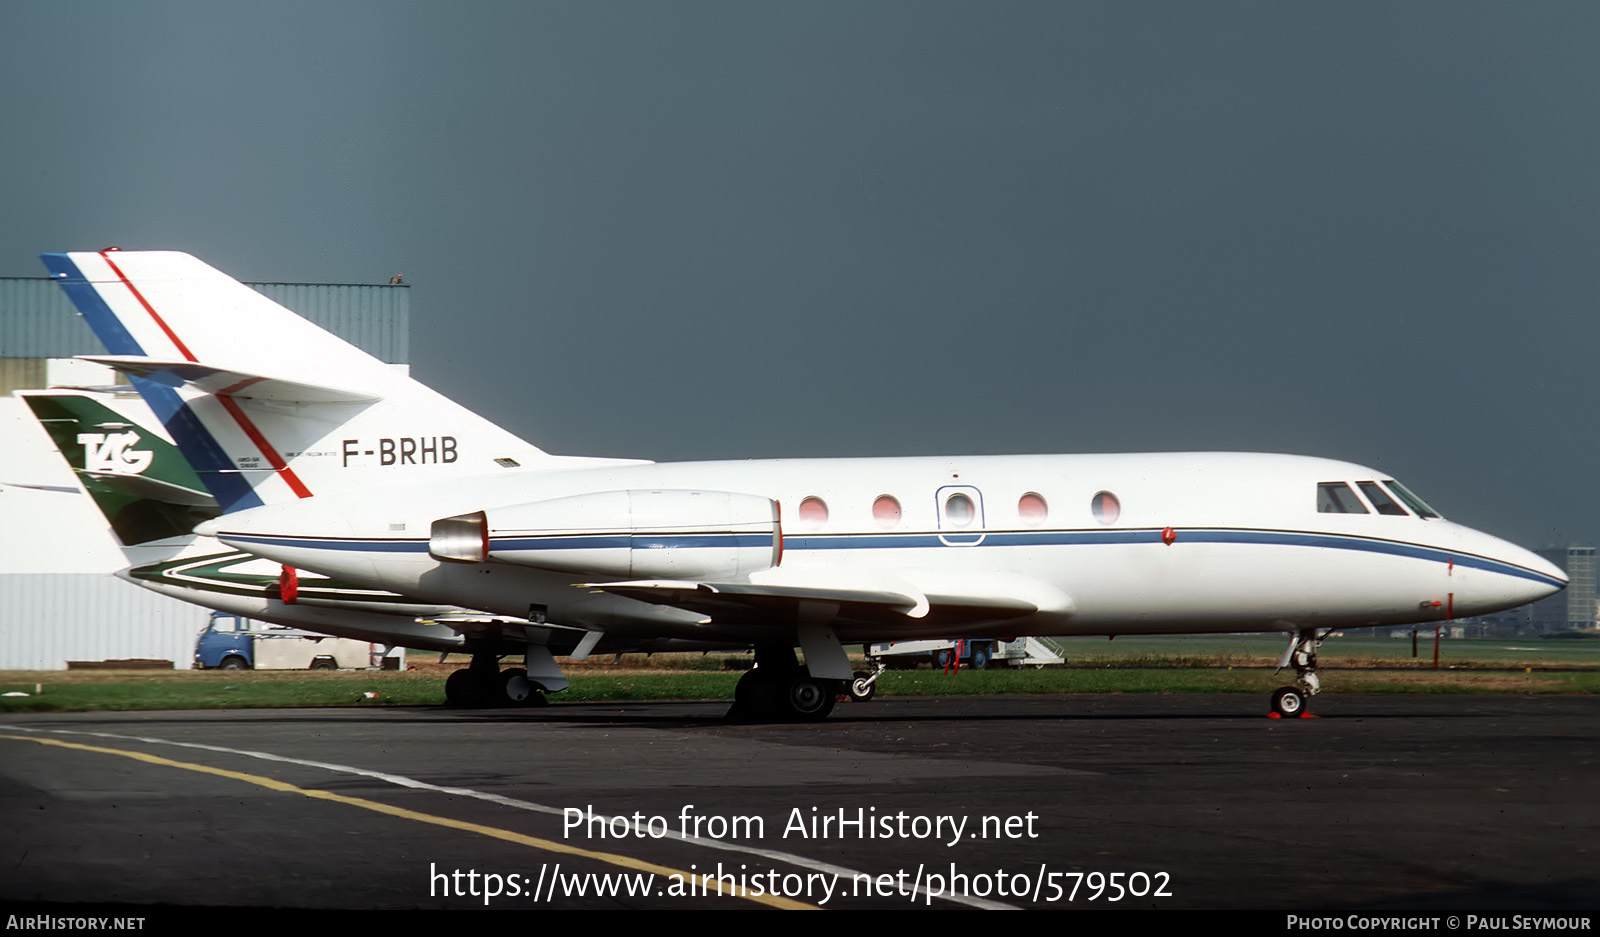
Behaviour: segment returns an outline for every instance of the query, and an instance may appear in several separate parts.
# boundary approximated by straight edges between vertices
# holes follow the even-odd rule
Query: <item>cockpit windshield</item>
[[[1392,499],[1373,481],[1361,481],[1356,484],[1378,512],[1383,515],[1406,516],[1406,511]]]
[[[1398,498],[1421,518],[1425,519],[1441,517],[1438,513],[1404,486],[1395,480],[1384,480],[1383,484]]]
[[[1346,482],[1325,482],[1318,485],[1317,509],[1319,513],[1332,514],[1366,514],[1368,511]]]

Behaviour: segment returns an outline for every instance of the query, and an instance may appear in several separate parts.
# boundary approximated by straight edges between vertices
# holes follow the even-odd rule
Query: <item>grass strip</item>
[[[236,708],[271,708],[441,705],[443,698],[443,673],[166,672],[156,676],[100,671],[89,674],[56,672],[0,675],[0,692],[17,690],[31,694],[24,697],[0,697],[0,712]],[[1025,694],[1208,693],[1266,693],[1291,681],[1290,675],[1260,669],[1078,668],[1074,669],[968,671],[953,675],[927,671],[888,672],[877,683],[880,697]],[[1329,692],[1600,694],[1600,672],[1480,672],[1441,670],[1342,670],[1322,673]],[[571,689],[552,697],[554,701],[731,700],[739,674],[727,672],[625,672],[573,674]],[[43,694],[34,695],[35,683],[44,683]]]

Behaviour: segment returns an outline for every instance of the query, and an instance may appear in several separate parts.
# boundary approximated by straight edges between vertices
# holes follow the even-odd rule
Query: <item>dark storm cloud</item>
[[[1600,531],[1600,503],[1593,497],[1595,320],[1600,64],[1589,47],[1600,13],[1581,4],[277,4],[269,6],[160,3],[6,6],[0,14],[0,70],[10,123],[0,168],[6,195],[0,273],[34,275],[38,250],[121,246],[183,248],[242,278],[381,282],[400,270],[415,284],[414,373],[557,452],[673,458],[838,454],[1244,448],[1331,455],[1385,466],[1458,519],[1533,544]]]

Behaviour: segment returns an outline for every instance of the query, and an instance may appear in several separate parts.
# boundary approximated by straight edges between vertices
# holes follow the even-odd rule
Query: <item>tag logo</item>
[[[82,433],[77,435],[77,442],[85,446],[85,470],[92,473],[105,474],[142,474],[153,462],[153,452],[145,450],[135,450],[129,449],[141,439],[137,432],[129,431],[120,433]]]

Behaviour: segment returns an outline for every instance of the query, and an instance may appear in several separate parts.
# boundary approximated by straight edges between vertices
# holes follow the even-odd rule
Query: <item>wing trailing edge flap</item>
[[[219,396],[290,403],[372,403],[382,398],[371,393],[268,376],[192,361],[174,361],[138,356],[105,355],[101,356],[77,356],[82,360],[110,367],[116,371],[172,387],[187,384],[203,392]]]
[[[547,648],[550,644],[565,648],[569,643],[579,652],[571,655],[576,659],[585,659],[603,633],[582,627],[532,621],[511,616],[458,612],[427,616],[424,620],[430,623],[446,626],[465,637],[497,640],[525,644],[532,648]]]
[[[673,580],[651,580],[579,584],[588,588],[656,604],[674,606],[710,616],[714,623],[771,625],[780,620],[801,624],[908,625],[938,626],[1001,621],[1045,612],[1066,618],[1075,610],[1069,596],[1033,578],[1004,573],[958,575],[945,571],[924,576],[880,575],[841,576],[812,570],[792,574],[785,570],[781,579],[768,573],[758,582],[712,582]],[[924,589],[916,580],[926,578],[930,586]]]

